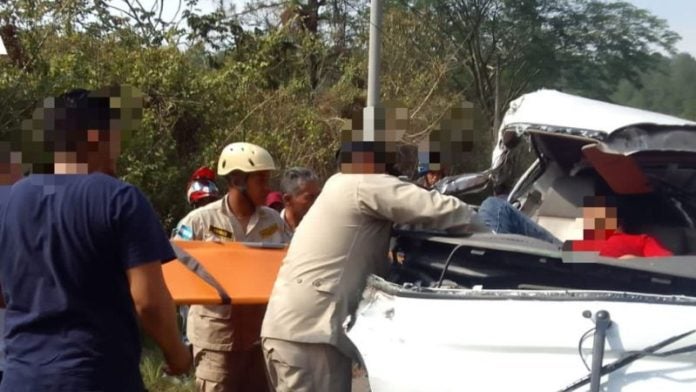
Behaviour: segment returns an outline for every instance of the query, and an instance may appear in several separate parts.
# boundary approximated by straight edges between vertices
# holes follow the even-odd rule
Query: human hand
[[[191,346],[188,346],[181,343],[179,348],[176,354],[170,358],[166,358],[166,363],[163,370],[166,374],[174,376],[184,374],[188,372],[191,369],[193,361]]]

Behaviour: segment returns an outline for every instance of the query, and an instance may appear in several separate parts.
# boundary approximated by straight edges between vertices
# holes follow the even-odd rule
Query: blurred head
[[[318,177],[314,172],[309,169],[297,167],[289,169],[285,172],[281,181],[281,188],[283,192],[283,200],[285,208],[291,210],[296,220],[301,220],[311,207],[321,191]]]
[[[128,86],[116,86],[98,91],[91,91],[80,89],[73,90],[59,96],[45,99],[40,107],[35,109],[32,119],[24,122],[19,142],[24,153],[24,158],[31,163],[34,173],[84,173],[99,171],[112,175],[116,173],[116,163],[121,152],[123,142],[126,138],[124,132],[128,132],[134,124],[139,122],[142,111],[142,94]]]
[[[55,165],[74,165],[87,164],[87,171],[101,171],[111,175],[115,175],[117,159],[121,151],[121,136],[118,129],[111,129],[110,101],[108,97],[91,97],[88,90],[73,90],[54,99],[51,109],[43,109],[49,112],[52,108],[54,119],[45,129],[46,133],[53,135],[53,141],[43,140],[51,144],[55,155]]]
[[[377,107],[368,107],[352,113],[352,118],[350,122],[346,122],[345,127],[341,132],[340,138],[341,145],[339,157],[339,165],[341,173],[354,174],[386,174],[399,175],[400,149],[403,145],[403,137],[408,127],[408,112],[407,108]]]
[[[583,213],[584,239],[591,240],[605,240],[616,232],[619,228],[616,200],[612,197],[602,196],[592,196],[584,198]]]

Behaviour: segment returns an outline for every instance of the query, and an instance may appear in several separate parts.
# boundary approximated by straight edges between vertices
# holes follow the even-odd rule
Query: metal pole
[[[607,330],[611,324],[611,318],[609,312],[600,309],[595,315],[596,328],[594,337],[591,372],[590,389],[591,392],[598,392],[600,389],[602,367],[604,354],[605,342]]]
[[[380,57],[381,32],[382,12],[382,0],[371,0],[370,21],[369,51],[368,68],[368,79],[367,102],[367,107],[373,107],[379,105],[380,88],[379,83]]]
[[[495,73],[495,99],[494,106],[495,104],[494,111],[494,131],[497,136],[497,132],[498,133],[500,125],[500,73],[499,58],[496,62]]]

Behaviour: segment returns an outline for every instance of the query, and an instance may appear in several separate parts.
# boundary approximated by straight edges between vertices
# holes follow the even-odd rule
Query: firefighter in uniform
[[[341,164],[341,173],[335,174],[328,180],[313,206],[304,217],[293,237],[274,286],[263,323],[261,335],[265,359],[270,381],[276,391],[321,392],[347,392],[351,390],[353,360],[360,360],[357,351],[344,332],[344,322],[356,311],[367,276],[374,273],[383,275],[388,269],[388,248],[392,224],[417,224],[432,228],[464,231],[473,218],[474,210],[456,198],[428,191],[414,184],[400,180],[386,164],[377,165],[383,155],[376,152],[379,144],[368,145],[364,142],[360,149],[353,148],[348,155],[352,162],[362,162],[357,165],[345,162]],[[364,162],[375,162],[371,166]]]
[[[283,222],[277,211],[264,206],[266,196],[269,192],[269,180],[271,171],[276,170],[272,157],[264,148],[248,143],[234,143],[225,147],[221,154],[218,164],[217,174],[225,178],[228,185],[228,193],[220,199],[190,212],[177,226],[175,238],[186,240],[260,242],[283,243],[287,240]],[[258,325],[254,326],[254,317],[260,322],[264,309],[236,308],[232,305],[221,305],[213,306],[195,305],[190,308],[187,323],[187,336],[193,346],[196,383],[199,392],[224,392],[252,390],[257,379],[253,379],[254,345],[258,340]],[[261,365],[260,378],[265,381]]]

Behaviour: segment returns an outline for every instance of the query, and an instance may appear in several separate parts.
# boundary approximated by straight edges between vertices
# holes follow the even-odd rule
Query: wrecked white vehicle
[[[546,90],[525,95],[513,102],[501,126],[500,140],[493,157],[494,168],[504,164],[507,152],[522,138],[528,139],[537,158],[511,191],[507,200],[561,240],[583,239],[582,198],[594,195],[593,180],[600,175],[616,194],[652,194],[642,231],[653,235],[675,255],[670,257],[620,260],[594,256],[590,262],[566,262],[558,246],[532,238],[510,234],[474,233],[466,237],[449,237],[432,233],[400,232],[397,251],[406,256],[387,280],[371,276],[363,295],[363,299],[348,334],[362,354],[372,391],[682,391],[696,391],[696,154],[696,124],[683,119],[614,105]],[[445,193],[462,194],[481,187],[487,173],[448,179],[439,186]]]

